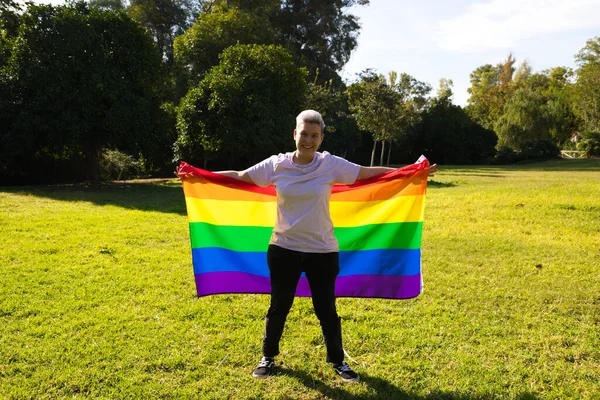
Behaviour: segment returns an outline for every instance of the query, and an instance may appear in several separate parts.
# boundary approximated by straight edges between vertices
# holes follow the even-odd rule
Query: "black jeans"
[[[312,300],[316,315],[319,320],[327,351],[327,361],[338,364],[344,360],[344,354],[342,345],[341,324],[336,310],[335,297],[335,283],[336,277],[339,272],[339,253],[306,253],[289,250],[273,245],[269,245],[267,257],[271,283],[271,296],[270,307],[267,314],[263,342],[263,356],[273,357],[279,354],[279,342],[283,331],[286,318],[293,303],[296,289],[301,273],[305,273],[310,287]]]

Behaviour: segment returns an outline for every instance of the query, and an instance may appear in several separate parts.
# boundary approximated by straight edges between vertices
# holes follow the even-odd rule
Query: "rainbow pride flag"
[[[416,163],[374,178],[358,181],[351,185],[334,185],[330,201],[330,210],[340,248],[340,272],[336,281],[336,297],[364,297],[406,299],[418,296],[422,289],[420,250],[423,217],[429,162],[422,156]],[[270,293],[269,273],[266,261],[266,252],[276,217],[276,193],[274,185],[264,188],[197,168],[182,161],[180,171],[187,175],[182,180],[188,214],[195,279],[198,296],[228,293]],[[303,274],[297,288],[296,296],[310,296],[309,284]]]

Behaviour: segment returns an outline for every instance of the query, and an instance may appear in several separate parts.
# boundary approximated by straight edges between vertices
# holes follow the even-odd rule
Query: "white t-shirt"
[[[275,155],[249,168],[248,172],[253,182],[259,186],[265,187],[271,184],[275,185],[277,194],[277,220],[269,243],[291,250],[316,253],[337,252],[339,248],[338,242],[333,233],[333,224],[330,216],[329,203],[332,187],[334,183],[349,184],[354,183],[359,173],[360,165],[348,161],[340,157],[334,156],[327,152],[316,152],[311,163],[304,165],[294,164],[292,151],[287,153]]]

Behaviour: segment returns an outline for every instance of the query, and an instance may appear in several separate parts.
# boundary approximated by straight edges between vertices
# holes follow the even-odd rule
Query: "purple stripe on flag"
[[[336,297],[365,297],[374,298],[407,299],[417,297],[421,292],[421,273],[415,275],[403,276],[377,275],[355,275],[338,277],[336,281]]]
[[[358,275],[338,277],[336,281],[336,297],[365,297],[374,298],[407,299],[418,296],[421,291],[421,274],[407,276],[371,275]],[[269,278],[241,272],[213,272],[195,275],[197,291],[199,297],[216,294],[243,293],[270,294],[270,282]],[[297,287],[296,296],[309,297],[310,291],[307,279],[302,277]]]

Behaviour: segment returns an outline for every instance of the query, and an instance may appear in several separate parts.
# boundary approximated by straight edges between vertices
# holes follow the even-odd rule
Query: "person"
[[[296,151],[274,155],[243,171],[217,171],[216,173],[264,187],[274,184],[277,196],[277,218],[267,250],[267,260],[271,285],[270,304],[266,316],[261,358],[253,373],[254,378],[266,378],[272,374],[275,363],[273,358],[279,354],[279,344],[284,328],[285,321],[293,303],[300,276],[304,272],[309,284],[314,311],[320,323],[326,349],[326,361],[332,364],[334,370],[345,382],[359,381],[359,376],[344,360],[340,319],[336,311],[335,283],[339,270],[339,246],[334,234],[329,208],[330,195],[334,184],[352,184],[357,180],[369,178],[394,169],[385,167],[364,167],[328,153],[317,151],[324,140],[325,123],[320,113],[313,110],[305,110],[298,115],[293,135]],[[435,164],[429,170],[430,175],[437,171]]]

